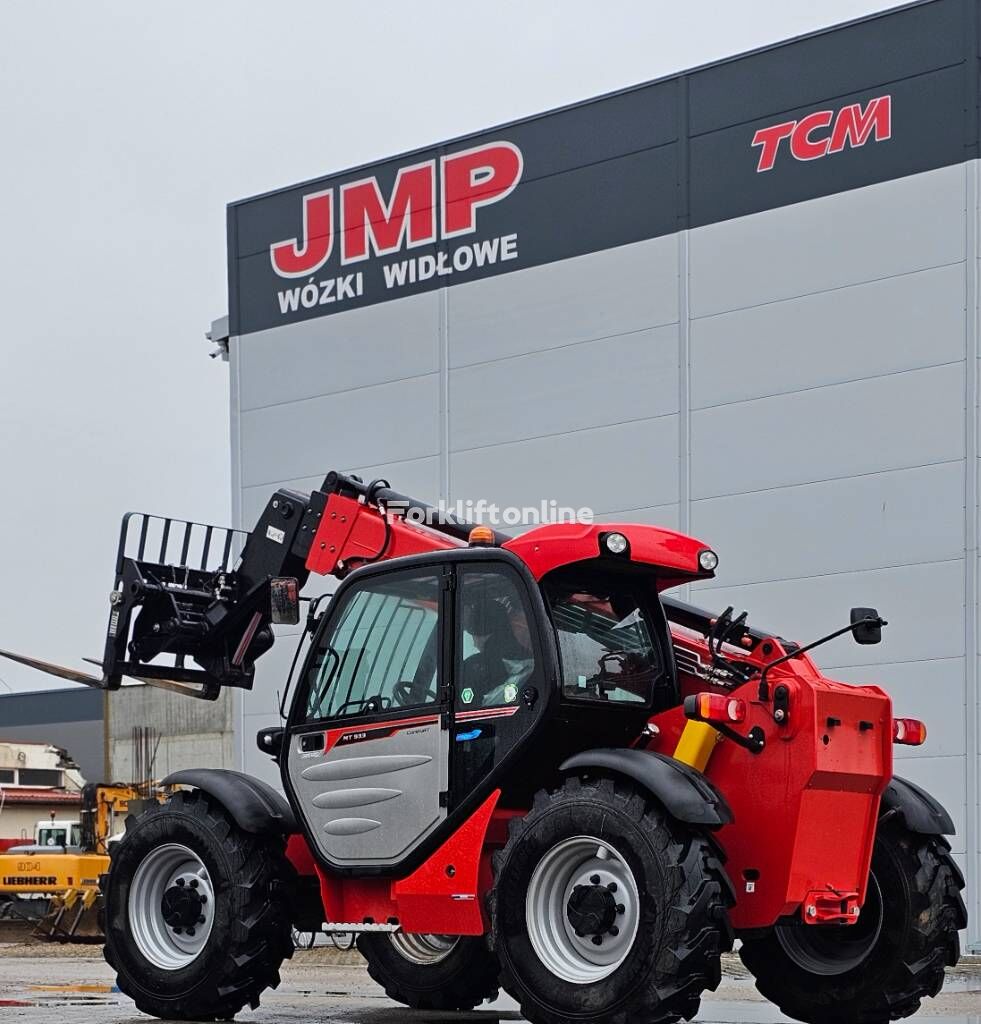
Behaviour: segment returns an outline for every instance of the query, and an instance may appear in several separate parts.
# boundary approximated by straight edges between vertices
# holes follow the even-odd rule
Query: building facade
[[[77,765],[64,749],[47,743],[5,741],[0,738],[0,850],[34,841],[40,822],[52,827],[59,822],[63,827],[63,833],[69,843],[78,840],[72,838],[70,826],[64,826],[64,821],[78,823],[83,779]]]
[[[926,718],[931,735],[923,748],[897,748],[897,770],[941,797],[957,823],[954,851],[968,878],[973,946],[981,949],[979,773],[979,527],[978,308],[981,200],[979,137],[979,0],[931,0],[468,137],[233,204],[229,207],[229,338],[234,526],[250,527],[277,484],[311,490],[331,468],[389,479],[398,490],[431,500],[486,500],[520,507],[551,499],[611,519],[662,524],[701,537],[721,554],[717,578],[682,595],[705,606],[749,608],[750,620],[803,642],[845,623],[851,605],[875,605],[890,622],[881,646],[858,647],[843,638],[815,653],[832,678],[886,686],[899,713]],[[238,696],[236,759],[247,769],[273,778],[272,766],[253,745],[256,728],[272,723],[293,652],[286,636],[260,664],[254,692]]]
[[[105,735],[104,706],[107,696],[96,690],[76,686],[68,688],[28,693],[0,694],[0,746],[7,741],[52,745],[66,750],[85,778],[91,781],[102,781],[105,770]]]
[[[48,745],[65,750],[87,782],[144,782],[144,775],[158,780],[169,773],[188,766],[230,768],[236,763],[233,696],[225,693],[215,702],[179,701],[160,690],[140,684],[129,684],[109,693],[83,687],[0,695],[0,788],[11,781],[4,771],[3,752],[12,742]]]

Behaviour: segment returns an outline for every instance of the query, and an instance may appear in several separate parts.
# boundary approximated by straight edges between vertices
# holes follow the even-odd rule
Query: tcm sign
[[[345,265],[435,242],[438,236],[445,239],[475,232],[478,208],[500,201],[513,191],[522,175],[523,157],[517,146],[504,141],[487,144],[439,158],[440,189],[437,203],[437,163],[436,159],[400,168],[390,195],[383,196],[376,177],[369,177],[340,186],[336,199],[333,187],[303,196],[303,237],[273,243],[270,247],[271,264],[278,275],[288,279],[314,274],[332,256],[336,223],[340,240],[340,262]]]
[[[784,122],[758,130],[753,137],[752,147],[761,147],[757,172],[769,171],[774,167],[783,139],[789,139],[789,151],[794,158],[801,161],[814,160],[843,150],[846,145],[855,148],[863,146],[872,138],[877,142],[891,138],[891,95],[883,95],[869,101],[864,108],[858,103],[844,107],[836,113],[832,110],[816,111],[799,120]]]

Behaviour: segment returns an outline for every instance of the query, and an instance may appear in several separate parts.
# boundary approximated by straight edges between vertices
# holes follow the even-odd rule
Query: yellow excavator
[[[53,941],[102,941],[102,935],[98,917],[99,879],[109,868],[109,845],[122,834],[126,815],[140,812],[147,802],[161,800],[163,793],[152,785],[90,784],[83,788],[79,828],[66,831],[66,845],[32,844],[12,848],[0,856],[0,917],[37,921],[34,936]],[[67,845],[74,839],[78,845]]]

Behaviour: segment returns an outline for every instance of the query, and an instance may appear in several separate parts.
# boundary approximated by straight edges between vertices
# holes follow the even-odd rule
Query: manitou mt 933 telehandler
[[[126,675],[211,699],[225,686],[251,688],[255,660],[272,645],[274,623],[299,623],[299,592],[313,573],[342,580],[330,600],[312,599],[294,662],[307,650],[280,727],[261,730],[257,744],[276,761],[285,794],[235,771],[183,769],[164,781],[185,788],[129,820],[105,881],[106,957],[139,1009],[165,1019],[223,1019],[258,1001],[292,951],[291,927],[357,934],[370,974],[392,998],[415,1008],[468,1009],[506,989],[535,1024],[623,1024],[692,1018],[702,991],[720,982],[720,956],[739,937],[742,957],[764,995],[803,1022],[869,1024],[907,1016],[939,991],[966,923],[961,874],[950,856],[951,818],[934,798],[892,774],[893,743],[922,743],[926,729],[915,719],[894,719],[889,696],[879,687],[843,685],[823,677],[803,647],[747,623],[746,614],[709,613],[665,596],[669,588],[713,577],[718,557],[698,539],[644,524],[548,524],[513,538],[451,519],[379,482],[331,473],[312,495],[281,489],[272,496],[234,566],[235,531],[142,515],[124,519],[101,679],[27,658],[18,660],[82,682],[114,689]],[[849,631],[859,643],[878,643],[883,622],[874,609],[853,609]]]

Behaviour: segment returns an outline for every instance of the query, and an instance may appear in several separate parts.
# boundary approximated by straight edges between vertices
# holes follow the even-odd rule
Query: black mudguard
[[[258,835],[288,835],[300,832],[294,813],[282,795],[266,783],[239,772],[222,769],[187,769],[171,774],[163,780],[163,785],[181,785],[197,788],[212,797],[224,807],[243,831]]]
[[[934,797],[910,781],[894,776],[881,797],[880,816],[887,814],[898,815],[904,823],[909,831],[925,835],[954,835],[956,830],[948,812]]]
[[[593,769],[622,775],[636,782],[662,803],[668,812],[679,821],[712,829],[719,828],[733,821],[733,814],[720,792],[700,773],[687,764],[658,753],[634,749],[613,749],[591,749],[573,756],[562,763],[560,770],[567,773]]]

